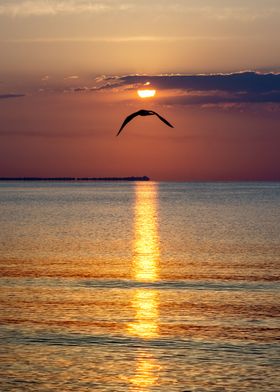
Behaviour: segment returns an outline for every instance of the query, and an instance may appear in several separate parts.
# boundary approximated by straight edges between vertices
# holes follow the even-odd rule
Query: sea
[[[280,221],[280,182],[232,182],[186,183],[145,181],[141,182],[57,182],[1,181],[0,186],[0,391],[47,391],[166,392],[276,392],[280,390],[279,307]]]

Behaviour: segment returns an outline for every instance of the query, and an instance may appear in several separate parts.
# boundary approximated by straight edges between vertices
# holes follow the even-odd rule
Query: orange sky
[[[0,67],[0,176],[112,176],[147,175],[156,180],[242,180],[251,179],[280,180],[279,135],[280,106],[280,70],[279,25],[280,5],[278,1],[219,1],[179,1],[172,5],[169,1],[142,2],[130,1],[25,1],[0,1],[1,62]],[[119,137],[115,136],[125,116],[142,108],[156,110],[176,126],[172,130],[153,116],[137,118],[127,126]],[[149,81],[158,92],[154,98],[142,99],[137,96],[137,89]]]

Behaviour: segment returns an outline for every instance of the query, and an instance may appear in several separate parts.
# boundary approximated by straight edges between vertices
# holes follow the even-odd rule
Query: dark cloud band
[[[105,88],[121,87],[126,88],[143,86],[146,82],[150,82],[151,86],[156,89],[175,90],[180,91],[181,95],[179,94],[174,96],[174,102],[186,104],[225,103],[265,103],[269,102],[276,103],[280,103],[280,74],[272,73],[242,72],[238,73],[224,74],[181,75],[179,74],[159,75],[141,75],[109,76],[103,78],[103,82],[107,84],[102,87]]]

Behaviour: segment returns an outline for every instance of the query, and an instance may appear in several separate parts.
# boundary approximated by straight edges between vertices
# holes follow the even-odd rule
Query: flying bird
[[[170,127],[174,128],[167,120],[154,111],[142,109],[127,116],[122,125],[116,136],[118,136],[124,127],[135,117],[139,115],[142,116],[156,115],[157,117],[167,125]]]

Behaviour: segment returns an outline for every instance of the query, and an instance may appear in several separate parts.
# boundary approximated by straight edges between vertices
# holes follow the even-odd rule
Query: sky
[[[157,0],[153,1],[139,0],[0,0],[0,177],[45,176],[63,176],[86,177],[146,175],[155,180],[189,181],[234,180],[280,180],[280,0]],[[155,110],[174,125],[174,129],[168,127],[154,116],[136,118],[126,126],[120,136],[115,137],[125,116],[140,109]],[[154,98],[140,98],[136,91],[142,88],[152,88],[157,91]]]

